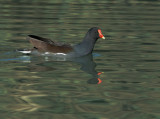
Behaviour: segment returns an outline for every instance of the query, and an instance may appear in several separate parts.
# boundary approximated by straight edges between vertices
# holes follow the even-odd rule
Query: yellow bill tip
[[[105,39],[104,35],[102,38],[103,39]]]

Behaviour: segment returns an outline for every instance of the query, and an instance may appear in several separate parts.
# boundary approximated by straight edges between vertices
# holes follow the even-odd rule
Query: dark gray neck
[[[87,36],[85,36],[83,41],[80,43],[74,46],[74,49],[76,53],[80,55],[84,55],[88,54],[92,52],[96,41],[97,41],[97,38],[92,37],[88,34],[85,35]]]

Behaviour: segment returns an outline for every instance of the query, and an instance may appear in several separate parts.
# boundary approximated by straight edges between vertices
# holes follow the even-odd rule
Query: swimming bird
[[[105,39],[105,38],[102,33],[101,29],[97,27],[92,27],[94,28],[90,28],[83,39],[79,44],[73,45],[66,44],[62,43],[55,42],[47,38],[39,37],[41,36],[32,35],[28,35],[27,40],[29,40],[33,47],[32,51],[35,51],[44,54],[52,54],[57,55],[55,56],[61,55],[69,57],[78,57],[86,55],[93,52],[94,46],[96,42],[99,38]]]

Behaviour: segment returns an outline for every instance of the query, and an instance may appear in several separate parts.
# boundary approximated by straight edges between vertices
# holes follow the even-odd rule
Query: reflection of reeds
[[[25,90],[25,92],[21,92],[17,95],[13,95],[16,99],[18,102],[18,104],[13,104],[9,106],[10,109],[16,111],[20,111],[31,112],[36,110],[42,107],[41,105],[40,107],[40,105],[33,102],[32,98],[46,96],[45,94],[40,94],[40,92],[35,90]],[[24,95],[25,94],[27,95]]]

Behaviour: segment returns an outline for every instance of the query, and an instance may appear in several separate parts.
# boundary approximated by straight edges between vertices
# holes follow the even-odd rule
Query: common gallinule
[[[58,55],[63,55],[69,57],[78,57],[86,55],[90,53],[92,53],[94,46],[98,38],[106,39],[105,38],[101,31],[98,27],[94,27],[90,29],[89,30],[85,36],[82,42],[76,45],[71,46],[71,45],[60,43],[55,42],[49,39],[40,37],[38,36],[32,35],[28,35],[28,39],[34,47],[32,51],[36,51],[40,53],[47,54],[52,54],[57,56]]]

